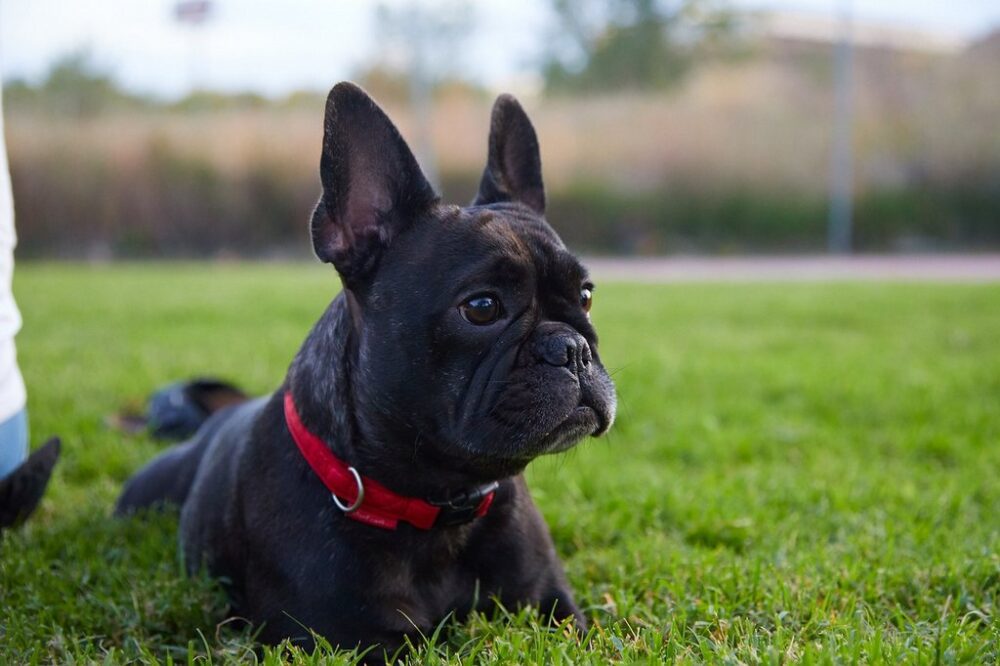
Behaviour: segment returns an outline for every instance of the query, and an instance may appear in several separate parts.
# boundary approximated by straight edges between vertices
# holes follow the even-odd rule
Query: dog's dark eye
[[[589,286],[584,286],[581,291],[580,295],[581,301],[581,306],[585,312],[589,312],[591,309],[593,298],[593,285]]]
[[[462,316],[469,322],[475,325],[487,325],[496,321],[499,317],[501,313],[500,301],[494,296],[487,294],[480,294],[470,298],[459,306]]]

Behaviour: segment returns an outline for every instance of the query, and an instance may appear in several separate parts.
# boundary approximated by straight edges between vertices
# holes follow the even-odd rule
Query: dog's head
[[[380,108],[359,87],[341,82],[328,95],[320,172],[323,192],[310,224],[316,256],[334,265],[342,277],[356,336],[356,366],[352,370],[358,424],[368,441],[397,441],[482,479],[512,475],[537,455],[565,450],[587,435],[601,435],[613,424],[616,402],[614,387],[597,354],[597,337],[589,316],[594,287],[585,270],[544,219],[545,199],[537,137],[528,118],[514,97],[500,96],[493,107],[487,164],[476,200],[468,208],[441,204],[402,137]]]

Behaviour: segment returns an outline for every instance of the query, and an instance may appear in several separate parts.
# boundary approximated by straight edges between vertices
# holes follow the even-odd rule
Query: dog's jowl
[[[328,95],[320,168],[322,194],[309,226],[316,256],[335,267],[344,286],[307,337],[279,389],[271,396],[224,408],[210,417],[192,439],[164,453],[130,480],[117,505],[121,514],[170,502],[181,506],[180,537],[189,570],[204,567],[227,582],[235,614],[262,627],[260,638],[271,643],[287,637],[309,644],[309,629],[343,647],[376,645],[392,651],[407,634],[430,630],[448,614],[490,609],[497,600],[511,609],[529,603],[558,620],[571,617],[584,626],[545,524],[533,503],[521,472],[534,457],[565,450],[587,435],[603,435],[615,417],[615,392],[601,361],[589,315],[593,287],[586,272],[547,223],[538,142],[532,125],[516,100],[504,95],[494,104],[485,171],[476,200],[468,207],[441,204],[394,125],[360,88],[342,82]]]

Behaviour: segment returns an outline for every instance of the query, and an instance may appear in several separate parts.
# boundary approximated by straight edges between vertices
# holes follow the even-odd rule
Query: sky
[[[0,70],[5,78],[41,79],[55,58],[86,48],[95,60],[129,88],[163,97],[178,97],[194,86],[234,91],[249,90],[275,96],[299,89],[324,90],[354,72],[379,52],[374,16],[377,0],[216,0],[213,18],[204,27],[188,28],[173,21],[174,0],[0,0]],[[467,74],[488,85],[506,86],[527,80],[551,25],[544,0],[474,0],[476,33],[462,45],[459,67]],[[1000,0],[733,0],[737,7],[832,14],[839,5],[852,1],[857,19],[973,37],[1000,25]],[[390,5],[400,5],[409,0],[389,0]]]

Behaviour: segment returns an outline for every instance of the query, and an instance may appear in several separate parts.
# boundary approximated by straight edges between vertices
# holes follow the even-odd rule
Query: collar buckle
[[[430,504],[441,509],[434,523],[436,527],[456,526],[469,522],[484,514],[499,486],[499,482],[491,482],[477,488],[455,494],[443,500],[426,500]]]

